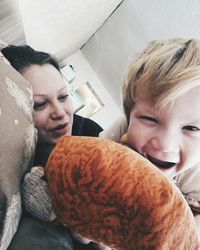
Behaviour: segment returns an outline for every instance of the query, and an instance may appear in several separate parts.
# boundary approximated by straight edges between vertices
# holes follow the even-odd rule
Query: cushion
[[[159,169],[155,167],[147,160],[132,150],[126,147],[109,140],[100,138],[66,136],[59,141],[52,153],[48,161],[46,168],[46,173],[52,198],[53,209],[58,219],[62,224],[67,225],[82,236],[97,242],[101,242],[110,247],[116,249],[124,249],[128,250],[141,249],[182,249],[193,250],[197,245],[197,240],[196,227],[193,215],[187,203],[179,190]]]
[[[33,124],[32,99],[32,93],[31,88],[27,81],[17,72],[11,67],[1,53],[0,56],[0,131],[0,150],[1,152],[0,159],[0,232],[1,230],[0,243],[1,249],[6,249],[8,246],[16,230],[20,219],[21,211],[20,184],[23,176],[27,169],[31,166],[35,147],[36,137],[35,129]]]

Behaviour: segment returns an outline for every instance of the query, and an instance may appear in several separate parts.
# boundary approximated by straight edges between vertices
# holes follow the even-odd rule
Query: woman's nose
[[[178,136],[173,133],[169,133],[163,132],[165,133],[158,133],[153,136],[150,141],[151,145],[154,149],[159,150],[163,152],[177,152],[179,148],[178,145]]]
[[[63,106],[59,103],[56,103],[52,105],[51,116],[52,119],[54,120],[61,119],[65,114],[65,110]]]

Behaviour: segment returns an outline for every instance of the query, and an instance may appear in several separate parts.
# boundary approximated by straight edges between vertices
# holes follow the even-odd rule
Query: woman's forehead
[[[46,65],[32,65],[25,70],[24,69],[23,75],[30,83],[32,86],[34,94],[38,94],[45,93],[49,91],[59,92],[62,89],[67,89],[67,85],[65,81],[63,79],[60,73],[56,68],[49,64],[44,64]]]

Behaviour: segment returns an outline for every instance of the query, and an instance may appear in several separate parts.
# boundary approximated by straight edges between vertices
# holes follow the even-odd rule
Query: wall
[[[107,90],[112,96],[116,103],[120,108],[121,92],[121,86],[125,75],[131,62],[135,58],[136,54],[144,48],[149,41],[157,39],[163,39],[180,36],[189,37],[200,37],[199,21],[200,5],[200,0],[150,0],[125,0],[113,14],[86,44],[82,49],[82,52],[90,63]]]
[[[114,121],[120,117],[122,113],[111,97],[106,90],[93,69],[88,62],[80,50],[79,50],[73,54],[65,59],[60,63],[61,67],[67,64],[71,64],[75,67],[76,75],[75,79],[69,84],[72,84],[74,89],[76,89],[82,84],[86,82],[89,82],[92,87],[95,91],[104,105],[104,107],[94,115],[91,118],[101,125],[104,129],[108,128]]]
[[[59,60],[59,61],[73,53],[87,42],[90,38],[111,14],[121,1],[122,0],[48,0],[18,0],[19,2],[23,20],[27,43],[37,50],[46,51],[56,56]]]

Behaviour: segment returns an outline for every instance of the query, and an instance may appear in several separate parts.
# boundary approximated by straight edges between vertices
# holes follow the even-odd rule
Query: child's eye
[[[36,110],[41,110],[45,107],[46,103],[47,102],[35,102],[33,107],[35,111]]]
[[[153,117],[147,116],[142,116],[144,115],[140,116],[139,115],[139,119],[147,121],[152,122],[157,124],[158,122],[158,120]]]
[[[183,129],[185,130],[192,131],[196,132],[194,131],[200,131],[200,128],[199,128],[195,126],[187,125],[189,126],[184,126]]]
[[[62,95],[58,97],[58,100],[63,101],[65,101],[68,97],[69,95],[67,93],[66,95]]]

